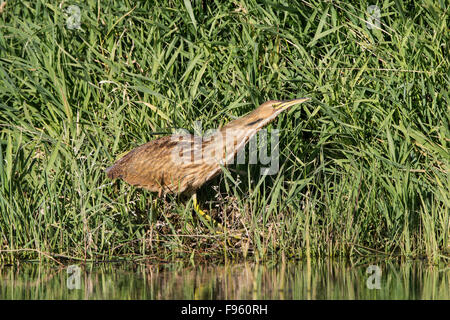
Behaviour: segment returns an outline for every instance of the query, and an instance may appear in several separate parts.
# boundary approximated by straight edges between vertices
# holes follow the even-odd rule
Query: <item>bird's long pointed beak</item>
[[[311,99],[309,98],[300,98],[296,99],[283,101],[281,101],[281,103],[273,107],[275,108],[284,110],[290,107],[295,105],[300,104],[309,100]]]

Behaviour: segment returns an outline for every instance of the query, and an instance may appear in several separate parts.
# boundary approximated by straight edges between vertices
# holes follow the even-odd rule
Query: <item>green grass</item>
[[[72,258],[94,260],[146,258],[166,261],[252,257],[256,259],[378,255],[427,258],[430,262],[449,259],[449,138],[449,1],[380,1],[381,30],[366,27],[368,2],[283,1],[277,4],[270,1],[107,1],[36,1],[8,1],[0,17],[0,260]],[[111,182],[102,171],[122,153],[179,127],[195,131],[195,121],[202,121],[203,129],[215,128],[249,112],[265,100],[295,98],[309,96],[312,100],[286,113],[267,128],[280,130],[280,171],[274,176],[259,176],[261,165],[236,165],[199,190],[200,205],[232,232],[245,229],[243,241],[225,240],[193,213],[192,202],[173,197],[153,204],[157,196],[119,181]],[[81,29],[68,30],[66,9],[72,3],[81,8]]]

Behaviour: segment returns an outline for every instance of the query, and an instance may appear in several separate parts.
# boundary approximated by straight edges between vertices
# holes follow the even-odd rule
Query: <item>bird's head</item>
[[[295,105],[300,104],[304,102],[309,100],[309,98],[297,98],[299,99],[285,100],[271,100],[266,102],[262,104],[256,109],[261,116],[265,118],[267,118],[274,114],[278,115],[280,113],[286,110]]]
[[[245,132],[249,130],[255,132],[273,120],[282,112],[288,109],[293,106],[304,102],[309,100],[309,98],[298,98],[300,99],[286,100],[271,100],[264,103],[245,116],[237,119],[229,123],[221,129],[223,130],[234,129],[241,129]]]
[[[246,117],[245,116],[245,121],[248,126],[255,127],[261,127],[270,122],[277,117],[277,115],[295,105],[300,104],[304,102],[309,100],[309,98],[298,98],[300,99],[286,100],[271,100],[266,102],[262,104],[252,112]]]

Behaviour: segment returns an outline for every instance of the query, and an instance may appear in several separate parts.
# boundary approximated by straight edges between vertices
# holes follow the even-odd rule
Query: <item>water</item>
[[[27,263],[16,266],[0,266],[0,299],[277,299],[446,299],[450,299],[450,270],[448,265],[430,266],[422,262],[408,262],[399,264],[388,262],[356,265],[328,262],[314,262],[310,264],[297,262],[293,263],[266,265],[250,263],[223,265],[212,265],[188,266],[181,264],[121,264],[113,263],[64,266],[56,267],[43,264]]]

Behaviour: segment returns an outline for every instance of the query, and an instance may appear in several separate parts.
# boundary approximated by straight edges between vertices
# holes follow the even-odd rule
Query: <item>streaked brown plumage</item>
[[[280,101],[272,100],[264,103],[247,115],[233,121],[206,137],[199,137],[188,134],[167,136],[151,141],[132,150],[105,171],[110,179],[120,178],[133,185],[145,188],[160,195],[166,193],[181,193],[192,194],[206,182],[221,172],[221,165],[226,165],[230,163],[239,150],[243,148],[249,139],[264,126],[276,118],[279,114],[293,105],[305,102],[309,98],[303,98],[287,101]]]

